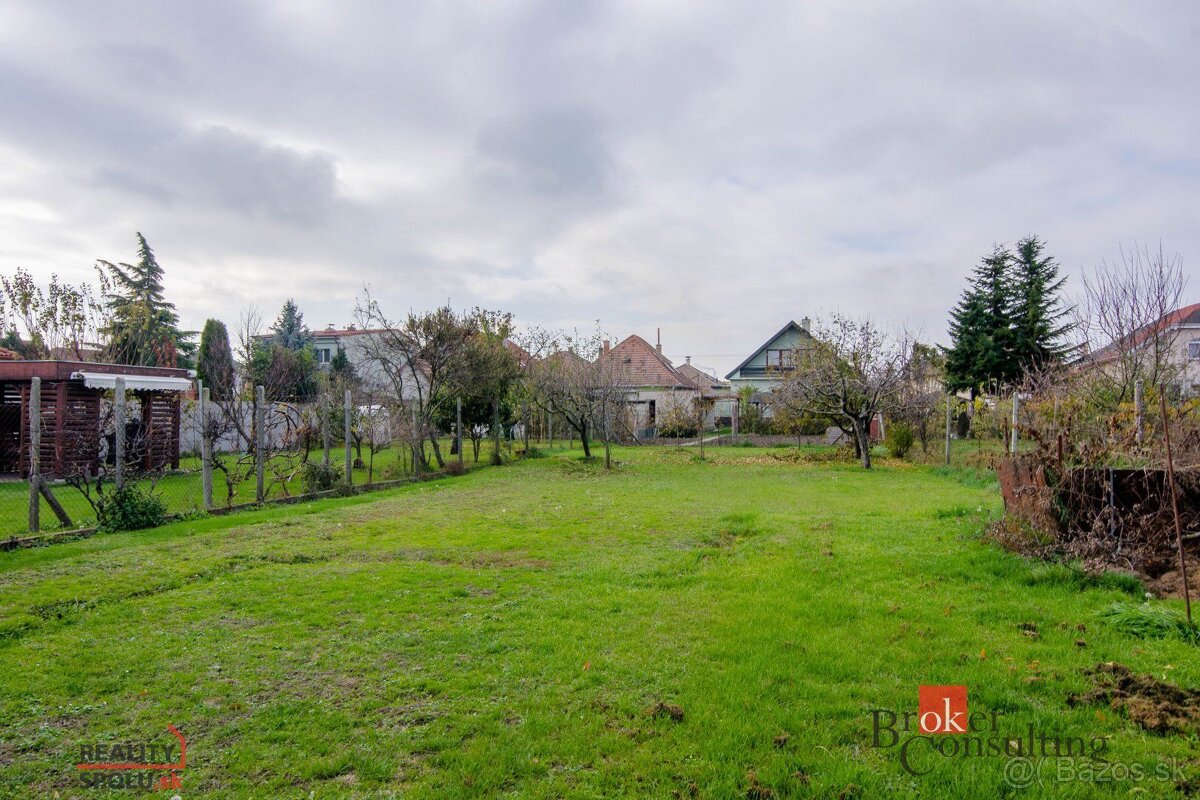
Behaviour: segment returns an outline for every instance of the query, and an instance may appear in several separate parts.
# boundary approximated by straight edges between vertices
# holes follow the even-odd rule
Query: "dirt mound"
[[[1149,590],[1159,597],[1184,598],[1184,584],[1182,575],[1177,568],[1166,572],[1146,582]],[[1200,595],[1200,558],[1188,557],[1187,564],[1188,585],[1193,598]]]
[[[1200,729],[1200,691],[1184,689],[1160,681],[1149,675],[1137,675],[1128,668],[1115,662],[1105,662],[1085,671],[1093,683],[1093,689],[1082,695],[1071,695],[1068,700],[1069,705],[1081,705],[1105,703],[1115,710],[1122,711],[1132,720],[1146,730],[1157,733],[1191,733]]]

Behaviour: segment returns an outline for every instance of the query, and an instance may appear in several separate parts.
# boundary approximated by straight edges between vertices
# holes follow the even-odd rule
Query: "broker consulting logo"
[[[182,773],[187,767],[187,742],[176,726],[168,724],[167,728],[175,741],[150,740],[96,741],[81,743],[79,747],[79,762],[75,764],[80,784],[84,787],[103,790],[135,789],[159,791],[182,788]]]
[[[1052,732],[1038,731],[1032,723],[1022,728],[1004,724],[1003,711],[971,709],[968,703],[968,688],[964,685],[921,685],[918,691],[917,710],[873,709],[871,747],[895,752],[903,768],[912,775],[928,774],[942,761],[994,758],[1010,762],[1006,775],[1010,784],[1016,786],[1028,785],[1038,778],[1034,760],[1044,758],[1076,758],[1103,760],[1107,752],[1108,740],[1106,736],[1064,737]]]
[[[871,747],[895,753],[903,769],[916,777],[930,773],[940,762],[990,758],[1002,760],[1004,783],[1017,789],[1055,784],[1077,783],[1128,784],[1174,782],[1178,785],[1188,785],[1187,765],[1179,762],[1125,763],[1108,758],[1108,736],[1064,736],[1052,731],[1040,730],[1031,722],[1023,727],[1005,723],[1003,711],[970,709],[966,685],[920,685],[916,710],[871,709]]]

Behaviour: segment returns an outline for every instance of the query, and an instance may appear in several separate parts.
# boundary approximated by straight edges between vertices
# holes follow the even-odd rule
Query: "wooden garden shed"
[[[0,361],[0,473],[29,476],[29,405],[33,378],[41,379],[40,408],[42,430],[40,460],[42,474],[61,477],[93,471],[99,464],[108,432],[103,429],[107,401],[118,377],[123,378],[128,392],[137,400],[141,410],[128,423],[137,429],[140,446],[134,453],[144,469],[178,468],[180,453],[181,395],[193,387],[189,370],[68,361]]]

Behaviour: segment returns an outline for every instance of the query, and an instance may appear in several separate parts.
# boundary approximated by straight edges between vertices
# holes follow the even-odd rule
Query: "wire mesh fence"
[[[417,479],[441,470],[473,466],[472,430],[463,435],[463,456],[454,437],[420,423],[410,407],[347,391],[325,392],[315,397],[273,396],[262,386],[216,398],[197,381],[184,389],[163,390],[129,385],[118,375],[109,390],[74,399],[59,386],[43,388],[36,378],[17,402],[4,405],[16,434],[3,440],[13,469],[0,484],[0,543],[10,547],[26,536],[104,527],[121,528],[149,527],[165,518],[225,510],[312,495],[345,493]],[[511,457],[513,444],[507,441],[503,450]]]

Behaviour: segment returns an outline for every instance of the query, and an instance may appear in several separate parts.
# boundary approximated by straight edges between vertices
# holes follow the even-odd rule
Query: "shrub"
[[[166,519],[166,506],[162,499],[129,483],[105,496],[100,497],[96,504],[98,528],[104,532],[137,530],[155,527],[163,524]]]
[[[694,438],[697,434],[697,427],[694,422],[689,425],[684,422],[668,421],[660,424],[657,428],[657,436],[664,438]]]
[[[306,494],[311,494],[335,489],[344,480],[339,470],[331,465],[326,465],[319,462],[309,462],[304,465],[301,475]]]
[[[444,469],[445,474],[451,476],[460,476],[466,473],[466,466],[455,459],[453,459],[446,462]]]
[[[799,450],[799,457],[804,461],[810,463],[853,463],[858,460],[853,445],[847,443],[834,446]]]
[[[907,424],[902,422],[893,422],[887,429],[885,435],[885,446],[890,455],[896,458],[904,458],[914,443],[914,434],[911,427]]]

